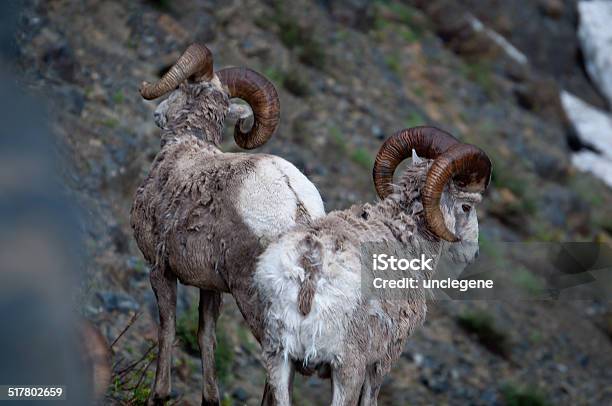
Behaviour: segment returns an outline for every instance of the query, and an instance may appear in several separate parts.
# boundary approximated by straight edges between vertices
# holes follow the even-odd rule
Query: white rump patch
[[[360,300],[361,294],[361,285],[359,256],[357,252],[340,252],[332,253],[331,242],[324,241],[322,265],[311,310],[305,317],[299,310],[297,300],[299,290],[306,273],[299,263],[302,253],[299,247],[304,234],[299,232],[288,234],[270,245],[260,258],[254,278],[255,285],[266,303],[266,333],[277,339],[285,357],[302,360],[306,363],[328,362],[333,363],[342,358],[345,347],[346,328]]]
[[[256,169],[245,178],[241,186],[236,202],[236,208],[242,219],[254,234],[267,241],[271,241],[296,224],[296,216],[299,200],[312,219],[325,215],[322,199],[316,187],[292,164],[280,158],[271,156],[258,162]]]

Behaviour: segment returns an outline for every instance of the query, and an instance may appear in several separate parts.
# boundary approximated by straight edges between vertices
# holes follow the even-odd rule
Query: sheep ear
[[[423,161],[422,158],[419,157],[416,152],[415,149],[412,149],[412,164],[414,165],[419,164]]]

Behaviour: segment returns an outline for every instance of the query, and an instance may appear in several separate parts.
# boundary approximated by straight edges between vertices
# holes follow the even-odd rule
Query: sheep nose
[[[478,258],[479,254],[479,249],[477,249],[477,252],[476,250],[474,258]]]

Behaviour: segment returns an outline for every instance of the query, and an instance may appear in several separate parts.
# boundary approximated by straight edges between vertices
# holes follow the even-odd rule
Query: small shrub
[[[492,352],[501,356],[507,357],[509,352],[507,338],[506,334],[496,327],[493,318],[487,311],[480,310],[468,311],[463,313],[458,316],[457,321],[458,325],[467,332],[475,335],[480,343],[486,348]]]
[[[171,1],[169,0],[148,0],[155,8],[161,11],[167,12],[171,10]]]
[[[150,368],[156,358],[156,345],[152,345],[148,350],[138,361],[125,368],[120,366],[113,370],[112,384],[107,394],[109,398],[114,400],[121,404],[127,404],[137,406],[145,405],[150,394],[154,379],[155,374]]]
[[[292,20],[287,19],[287,20],[277,17],[275,20],[279,29],[279,37],[282,43],[289,49],[293,49],[301,44],[301,40],[303,35],[301,28]]]
[[[284,11],[282,4],[283,3],[279,2],[274,5],[274,14],[266,19],[266,26],[270,21],[277,26],[279,39],[289,49],[295,51],[300,61],[317,69],[323,69],[325,65],[326,57],[325,51],[323,46],[316,38],[313,34],[312,30],[299,25],[293,17]],[[256,24],[263,24],[263,20],[261,23]]]
[[[106,127],[113,129],[118,127],[119,125],[119,120],[115,118],[108,118],[103,120],[102,120],[101,124]]]
[[[300,61],[304,63],[320,70],[324,69],[325,66],[326,56],[324,49],[320,42],[309,36],[310,39],[306,40],[300,51],[298,53]]]
[[[395,2],[390,2],[387,6],[397,20],[402,23],[407,25],[411,25],[414,19],[413,10],[409,7],[401,3]]]
[[[271,67],[264,70],[264,75],[278,86],[281,86],[294,95],[298,97],[304,97],[309,95],[311,91],[309,83],[298,70],[292,70],[288,72],[284,72],[274,67]]]
[[[550,404],[543,393],[536,388],[530,386],[526,387],[521,387],[509,384],[506,384],[501,390],[502,395],[506,405],[509,406],[546,406]]]
[[[385,57],[385,62],[388,68],[398,75],[401,74],[402,69],[401,68],[401,64],[399,56],[397,54],[393,54]]]
[[[298,97],[304,97],[309,95],[311,91],[310,89],[309,82],[296,70],[291,70],[286,74],[282,83],[283,85],[289,92]]]
[[[416,18],[416,11],[411,7],[401,3],[393,1],[378,1],[375,15],[373,23],[373,29],[379,33],[391,27],[401,35],[407,42],[412,43],[418,41],[422,36],[425,29],[423,22],[421,18]]]

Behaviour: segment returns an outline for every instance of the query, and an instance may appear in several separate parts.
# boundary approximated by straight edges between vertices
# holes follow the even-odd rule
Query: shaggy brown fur
[[[131,223],[137,243],[145,258],[151,265],[151,283],[157,299],[160,315],[159,348],[155,384],[149,404],[161,404],[170,394],[171,355],[175,332],[176,281],[200,288],[200,319],[198,332],[203,368],[203,404],[219,404],[219,398],[214,367],[215,326],[221,302],[221,292],[232,292],[240,310],[256,338],[260,340],[263,332],[261,307],[251,282],[254,266],[253,261],[263,250],[263,243],[246,225],[234,205],[247,175],[252,174],[259,161],[275,157],[261,154],[223,153],[218,149],[229,104],[228,95],[212,82],[184,83],[164,101],[163,116],[159,115],[155,118],[162,129],[162,148],[152,164],[149,174],[137,191],[131,212]],[[302,203],[296,207],[296,221],[300,224],[308,224],[312,218]]]
[[[319,273],[321,272],[322,262],[322,252],[323,248],[321,243],[315,240],[309,235],[302,241],[304,253],[302,255],[300,262],[304,270],[306,275],[298,294],[298,306],[302,314],[306,315],[310,312],[316,288]]]

